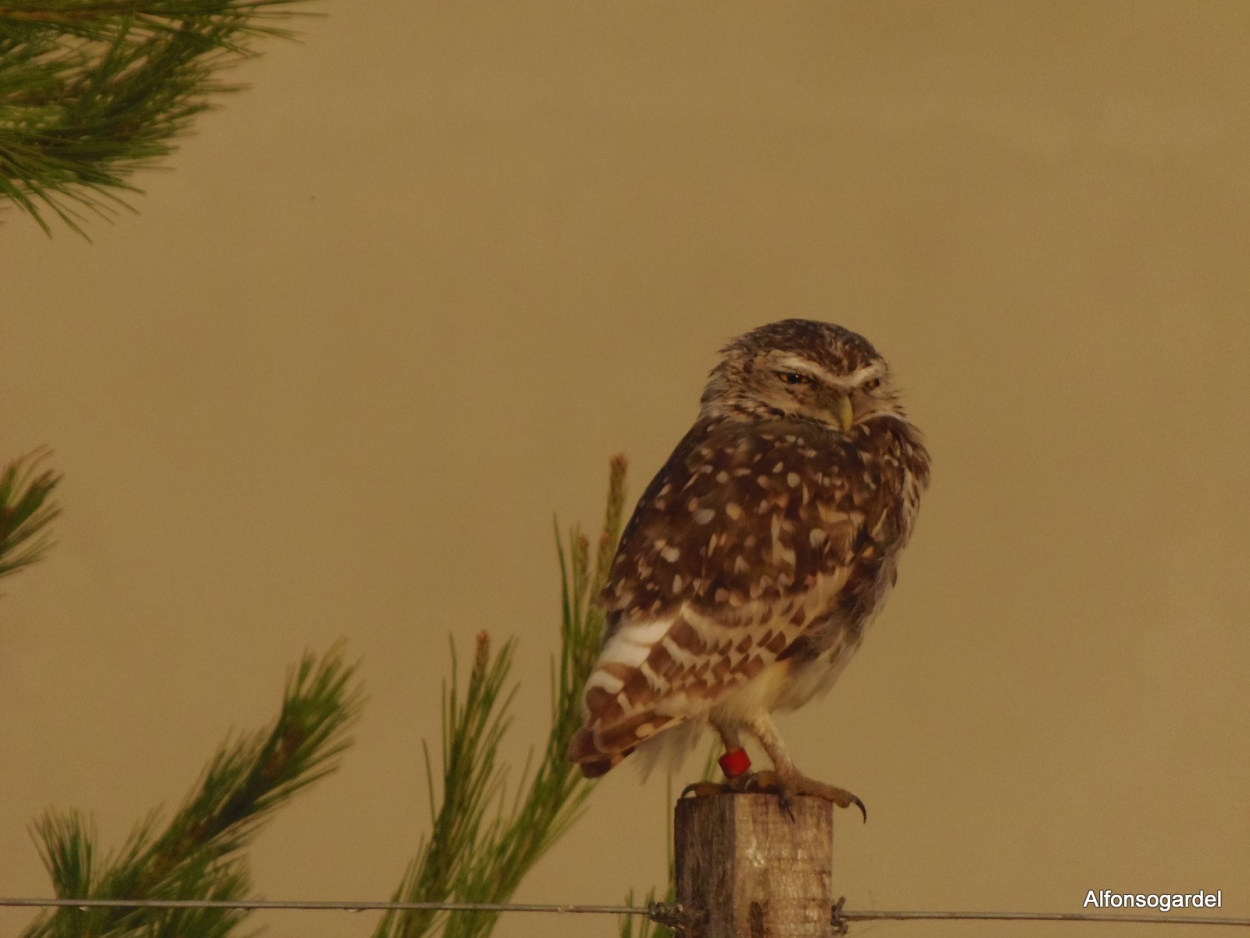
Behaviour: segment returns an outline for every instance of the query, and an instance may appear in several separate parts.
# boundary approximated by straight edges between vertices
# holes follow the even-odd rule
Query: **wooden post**
[[[677,900],[688,911],[706,910],[707,923],[692,930],[692,938],[825,938],[832,934],[832,803],[815,797],[796,797],[792,803],[793,821],[782,809],[776,794],[722,794],[680,798],[675,811],[675,865]]]

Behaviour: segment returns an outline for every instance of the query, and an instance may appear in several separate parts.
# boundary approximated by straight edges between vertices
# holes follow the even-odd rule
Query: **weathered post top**
[[[791,802],[793,819],[783,811],[777,795],[727,793],[679,799],[676,807],[674,832],[677,899],[686,910],[707,910],[707,923],[692,931],[692,938],[825,938],[832,934],[832,803],[816,797],[797,797]]]

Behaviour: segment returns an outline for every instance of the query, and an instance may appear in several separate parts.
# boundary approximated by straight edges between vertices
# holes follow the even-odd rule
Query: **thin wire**
[[[419,902],[281,900],[190,900],[156,899],[138,900],[51,898],[0,898],[0,907],[94,908],[213,909],[255,910],[328,910],[352,912],[377,911],[431,911],[524,912],[574,914],[644,915],[653,919],[678,918],[686,915],[677,904],[654,903],[646,907],[609,905]],[[1250,918],[1224,918],[1189,916],[1127,915],[1100,913],[990,912],[946,911],[848,911],[834,906],[834,918],[847,923],[873,921],[995,921],[999,922],[1060,921],[1106,923],[1216,925],[1250,928]]]
[[[1041,913],[930,911],[867,911],[863,912],[844,911],[839,914],[845,922],[890,920],[899,921],[1004,921],[1009,922],[1032,921],[1062,921],[1108,923],[1218,925],[1240,927],[1250,927],[1250,918],[1223,918],[1188,916],[1170,916],[1124,915],[1104,913]]]
[[[120,908],[266,910],[332,910],[352,912],[375,911],[444,911],[523,912],[652,915],[653,909],[626,906],[600,905],[426,902],[278,900],[170,900],[158,899],[136,900],[54,898],[0,898],[0,906],[21,907]]]

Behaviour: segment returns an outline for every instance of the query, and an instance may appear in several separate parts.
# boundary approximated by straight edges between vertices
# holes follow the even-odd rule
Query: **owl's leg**
[[[739,727],[735,725],[727,725],[712,721],[725,746],[725,754],[717,761],[731,785],[736,779],[747,775],[750,769],[751,763],[749,757],[742,746]]]
[[[718,761],[726,777],[725,783],[702,781],[687,785],[681,795],[707,796],[725,793],[746,791],[754,777],[749,771],[750,761],[742,746],[739,728],[735,725],[723,724],[711,719],[712,725],[720,736],[725,747],[725,755]]]
[[[722,724],[715,721],[711,721],[718,734],[721,738],[727,753],[733,752],[742,749],[739,727]]]
[[[807,795],[822,798],[844,808],[854,804],[859,808],[866,822],[866,809],[861,799],[849,791],[809,778],[800,773],[787,751],[769,715],[765,713],[752,718],[747,728],[759,741],[773,763],[773,770],[758,772],[754,775],[752,787],[756,790],[774,791],[781,797],[784,807],[793,796]]]

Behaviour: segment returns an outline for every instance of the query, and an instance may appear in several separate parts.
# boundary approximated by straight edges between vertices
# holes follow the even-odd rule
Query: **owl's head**
[[[810,420],[843,432],[874,415],[903,416],[887,364],[868,341],[856,333],[834,324],[802,319],[788,319],[762,326],[731,341],[722,351],[722,360],[713,370],[702,397],[702,417],[753,420],[789,417]]]

